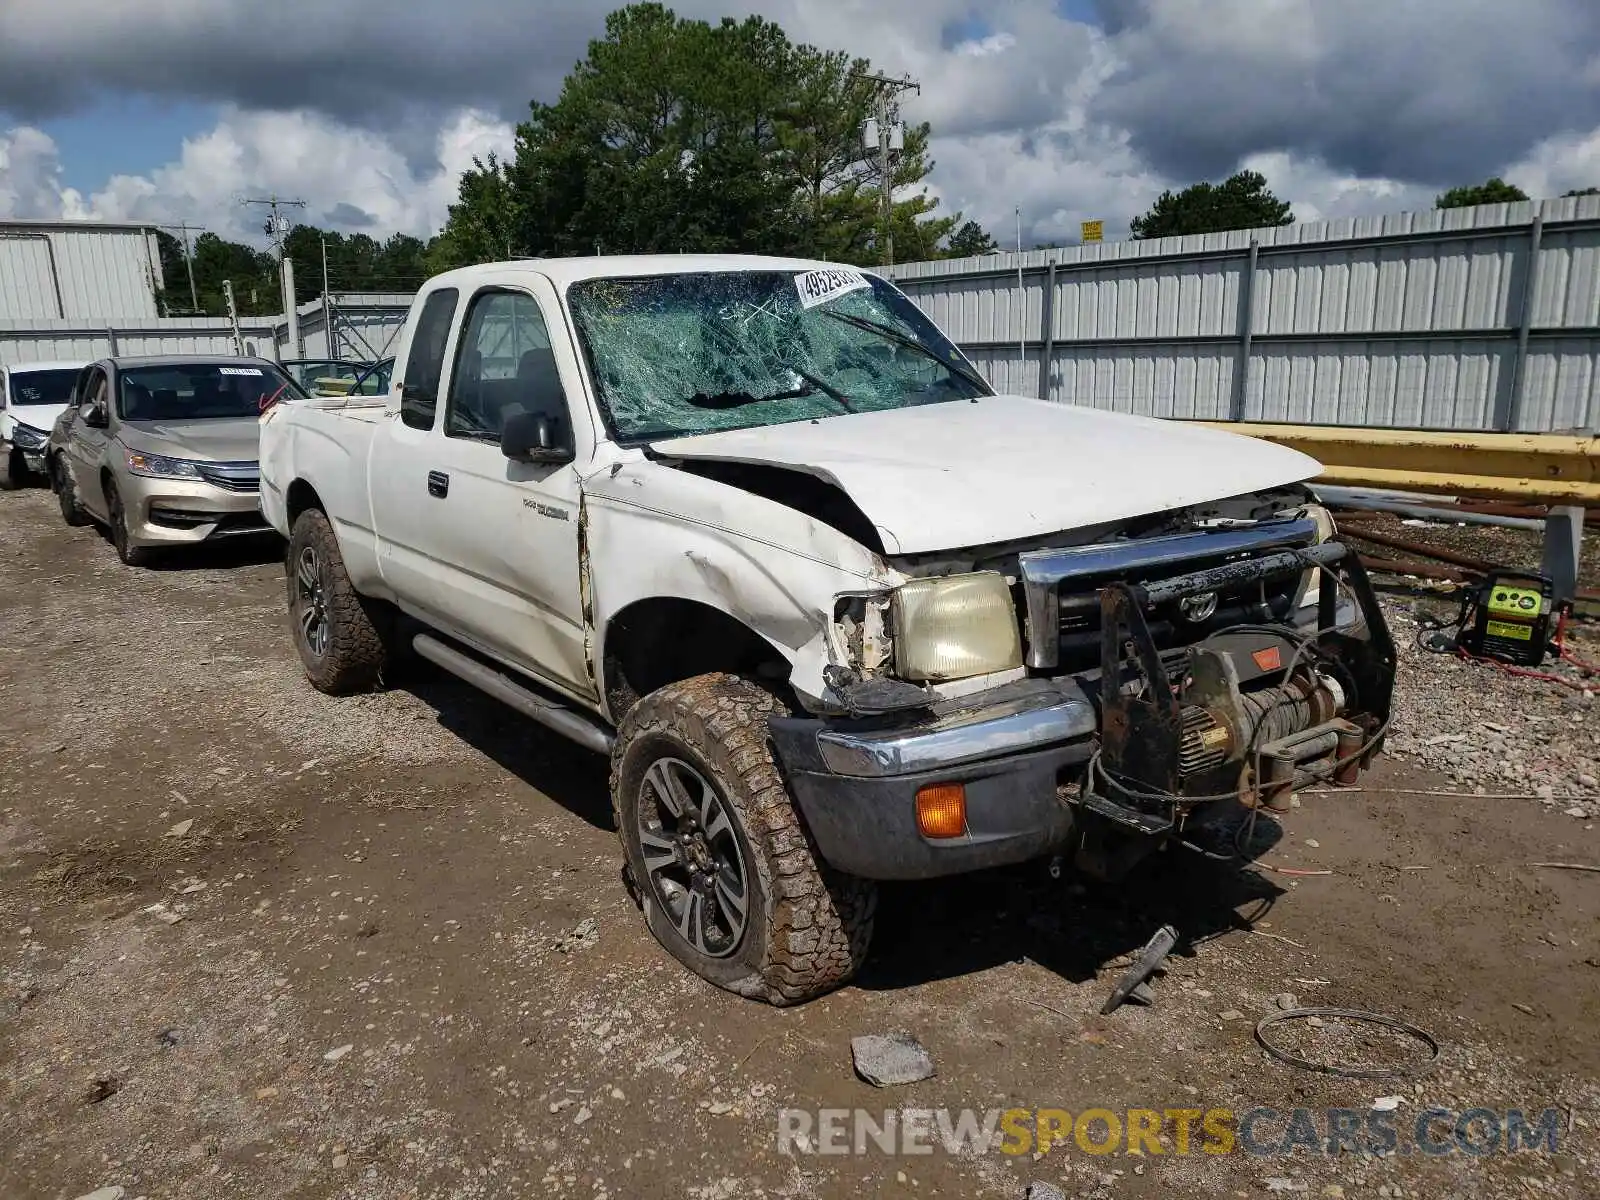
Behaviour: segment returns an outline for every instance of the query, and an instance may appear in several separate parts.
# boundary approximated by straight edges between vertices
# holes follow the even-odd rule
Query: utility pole
[[[883,265],[894,265],[892,222],[893,212],[891,154],[896,148],[893,143],[898,114],[898,96],[905,91],[914,91],[920,95],[920,84],[907,77],[898,78],[876,73],[853,76],[876,84],[874,103],[880,183],[880,233]]]
[[[272,242],[280,261],[285,253],[284,239],[292,226],[290,220],[279,212],[279,208],[307,208],[307,202],[301,199],[281,199],[274,194],[265,198],[242,198],[237,202],[244,206],[266,206],[269,211],[269,216],[264,228]]]
[[[324,325],[326,352],[329,358],[335,359],[339,357],[336,346],[330,295],[326,237],[322,236],[320,240],[321,244],[322,276],[322,314]]]
[[[264,198],[240,198],[239,203],[245,206],[258,205],[268,207],[269,215],[264,228],[273,243],[280,265],[280,288],[283,298],[288,339],[293,356],[299,357],[298,316],[294,292],[292,264],[288,264],[285,239],[293,223],[279,212],[280,208],[307,208],[307,202],[300,199],[281,199],[274,194]]]
[[[199,233],[204,232],[204,227],[188,225],[186,222],[173,225],[158,226],[163,230],[176,231],[181,237],[191,299],[191,309],[197,315],[200,311],[194,274],[193,259],[189,237],[190,232]]]

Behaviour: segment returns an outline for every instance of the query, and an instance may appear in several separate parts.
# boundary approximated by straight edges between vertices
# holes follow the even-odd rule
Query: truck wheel
[[[738,994],[787,1006],[816,997],[850,980],[865,957],[876,907],[876,885],[833,870],[819,860],[769,748],[767,718],[785,711],[778,699],[755,684],[728,674],[709,674],[669,685],[641,699],[624,718],[612,756],[612,797],[630,887],[655,938],[701,978]]]
[[[127,566],[144,567],[149,565],[154,556],[150,549],[132,544],[127,524],[125,509],[115,485],[108,481],[106,485],[106,495],[111,538],[119,558]]]
[[[380,625],[381,615],[369,609],[369,604],[354,588],[344,566],[333,529],[323,511],[314,508],[303,511],[293,523],[286,556],[287,597],[296,646],[309,680],[320,692],[337,695],[369,690],[380,682],[386,657],[385,639]]]
[[[63,520],[68,526],[77,527],[85,525],[88,519],[77,497],[71,474],[58,454],[49,460],[49,466],[53,490],[55,491]]]

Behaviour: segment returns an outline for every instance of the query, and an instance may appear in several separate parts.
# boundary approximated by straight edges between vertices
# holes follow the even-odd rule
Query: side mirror
[[[95,402],[86,407],[83,413],[83,420],[85,425],[92,428],[106,428],[109,424],[108,414],[105,407]]]
[[[574,460],[575,452],[566,439],[558,437],[554,421],[547,414],[518,411],[506,414],[501,436],[501,449],[506,458],[518,461],[547,464],[564,464]]]

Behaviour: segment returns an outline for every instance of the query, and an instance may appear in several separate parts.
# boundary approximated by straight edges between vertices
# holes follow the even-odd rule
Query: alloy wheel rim
[[[646,771],[639,790],[636,819],[638,837],[651,888],[677,932],[695,951],[712,958],[725,958],[740,947],[749,921],[750,873],[725,800],[699,770],[679,758],[665,757],[655,760]]]
[[[307,648],[315,657],[320,658],[326,654],[331,633],[327,612],[325,588],[320,557],[314,547],[307,546],[302,549],[296,560],[295,574],[297,613],[301,636]]]

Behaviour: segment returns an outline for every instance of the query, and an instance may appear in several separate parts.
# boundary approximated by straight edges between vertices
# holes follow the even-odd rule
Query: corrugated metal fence
[[[1600,196],[1313,223],[1295,226],[900,265],[886,272],[965,349],[998,389],[1137,414],[1166,417],[1415,428],[1542,431],[1594,430],[1600,422]]]
[[[0,364],[48,360],[85,362],[109,355],[202,354],[234,354],[235,340],[231,323],[223,318],[148,318],[97,323],[55,318],[15,319],[0,323]],[[410,296],[398,294],[353,294],[332,297],[330,321],[320,301],[299,308],[301,348],[289,346],[287,326],[282,316],[243,318],[239,330],[245,353],[280,359],[333,357],[369,361],[392,355],[409,306]]]
[[[64,361],[87,362],[110,355],[205,354],[235,354],[235,340],[230,322],[220,318],[151,318],[137,321],[122,320],[95,329],[80,321],[45,319],[13,321],[0,328],[0,364],[34,361]],[[274,356],[276,327],[271,320],[252,319],[240,324],[246,352]]]

